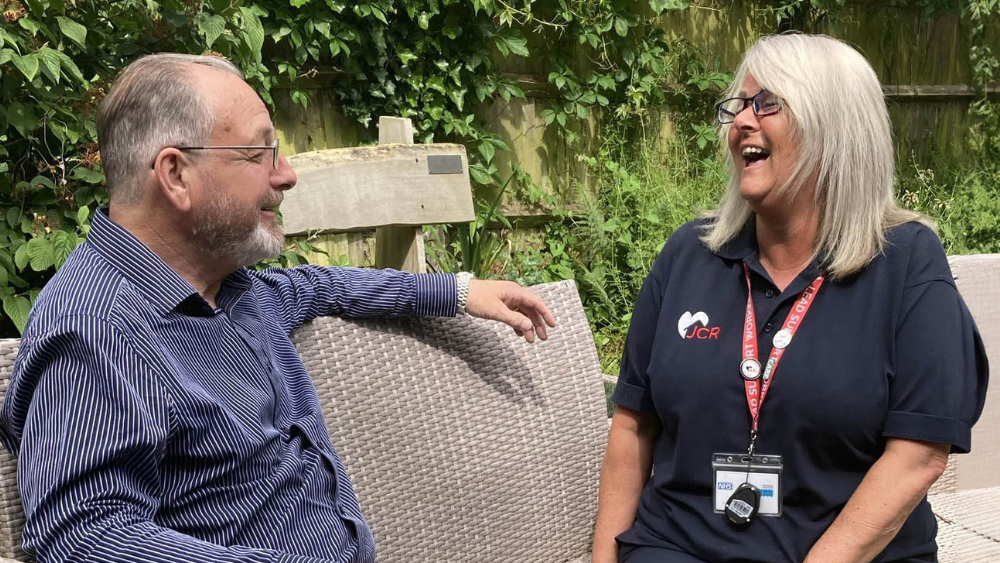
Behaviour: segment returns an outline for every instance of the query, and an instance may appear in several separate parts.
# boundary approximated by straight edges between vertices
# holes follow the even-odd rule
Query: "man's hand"
[[[471,279],[466,306],[466,313],[473,316],[502,322],[512,327],[518,336],[523,336],[529,343],[533,343],[536,335],[543,340],[547,339],[546,325],[556,327],[555,318],[541,298],[515,282]]]

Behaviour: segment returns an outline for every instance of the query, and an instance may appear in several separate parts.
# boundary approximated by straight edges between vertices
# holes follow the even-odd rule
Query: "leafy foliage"
[[[732,78],[720,62],[681,37],[666,41],[662,23],[671,11],[718,10],[718,2],[679,0],[358,0],[0,0],[0,296],[5,314],[0,323],[0,337],[17,335],[40,289],[86,234],[91,214],[106,198],[94,123],[95,111],[118,71],[139,55],[155,52],[216,53],[233,60],[268,104],[277,88],[288,90],[294,103],[309,107],[312,87],[333,90],[346,114],[367,127],[379,114],[411,117],[418,141],[459,141],[467,145],[479,219],[472,226],[446,228],[440,245],[427,247],[438,266],[535,281],[575,277],[584,289],[587,307],[602,346],[602,357],[613,363],[631,303],[653,255],[672,229],[711,202],[719,187],[719,166],[713,158],[712,102]],[[997,81],[1000,63],[990,48],[998,0],[960,0],[970,36],[970,59],[979,96],[972,107],[976,124],[968,138],[973,161],[934,172],[916,165],[901,167],[901,197],[937,217],[952,251],[995,251],[1000,232],[993,195],[1000,184],[1000,109],[985,93]],[[577,125],[585,120],[601,127],[600,151],[585,162],[599,182],[584,211],[565,209],[520,170],[505,188],[498,157],[511,149],[491,130],[486,106],[525,97],[523,73],[540,68],[552,101],[540,115],[573,152],[580,148]],[[793,29],[813,30],[840,21],[845,0],[763,0],[747,4],[760,18],[760,32]],[[493,205],[503,193],[549,209],[557,220],[544,226],[544,239],[526,240]],[[295,265],[318,251],[310,239],[294,242],[272,265]],[[884,0],[888,4],[916,6],[929,15],[956,11],[954,0]],[[663,111],[668,112],[677,138],[665,144],[652,132]]]
[[[627,122],[610,122],[603,128],[601,146],[596,155],[585,159],[589,172],[597,176],[599,188],[594,196],[584,189],[581,193],[586,205],[583,213],[563,216],[565,220],[547,224],[540,240],[523,243],[511,253],[509,261],[497,270],[524,283],[532,284],[574,278],[579,285],[587,313],[593,329],[605,373],[616,373],[635,299],[658,253],[673,231],[700,212],[714,206],[722,192],[727,176],[724,166],[710,156],[704,156],[696,144],[685,138],[674,138],[665,144],[658,137],[633,128]]]
[[[572,278],[579,284],[605,373],[616,373],[634,300],[660,247],[677,227],[716,203],[726,180],[726,171],[711,152],[717,140],[711,112],[713,102],[733,78],[708,56],[683,40],[675,41],[664,60],[671,83],[664,85],[667,97],[653,101],[641,111],[617,113],[623,102],[612,103],[608,108],[615,119],[602,119],[600,150],[586,160],[589,172],[597,178],[596,197],[589,197],[585,213],[555,209],[556,222],[547,223],[536,238],[512,233],[500,239],[511,247],[509,254],[495,259],[491,272],[530,284]],[[996,43],[996,16],[1000,8],[996,0],[976,0],[963,3],[964,15],[970,23],[973,81],[979,95],[971,109],[973,127],[968,138],[967,162],[941,161],[935,170],[907,154],[901,155],[897,185],[901,203],[936,219],[948,253],[1000,252],[1000,136],[1000,109],[994,99],[987,96],[988,86],[996,86],[1000,65],[988,45]],[[781,29],[822,30],[837,26],[844,17],[844,2],[836,0],[793,0],[756,3],[757,15],[775,28],[756,30],[762,33]],[[918,9],[927,17],[956,11],[953,1],[897,2]],[[675,135],[667,142],[657,137],[659,112],[669,112]],[[572,79],[560,71],[549,79]]]
[[[270,105],[274,87],[289,88],[292,101],[308,106],[308,88],[320,83],[336,92],[345,113],[367,126],[377,114],[411,117],[419,141],[456,140],[469,145],[471,176],[480,185],[497,187],[495,154],[509,149],[476,112],[486,102],[525,97],[515,78],[498,64],[543,52],[562,73],[549,77],[562,99],[551,119],[565,125],[591,115],[592,108],[627,99],[635,112],[662,96],[655,76],[662,71],[662,33],[648,24],[656,14],[641,15],[630,7],[603,0],[558,3],[539,11],[532,1],[474,0],[370,0],[354,3],[327,0],[0,0],[0,182],[0,293],[6,314],[0,323],[0,335],[12,336],[22,329],[31,303],[71,250],[86,236],[90,214],[107,201],[94,121],[96,109],[118,71],[139,55],[156,52],[216,53],[240,65],[249,82]],[[273,264],[297,264],[316,248],[308,242],[296,243]],[[685,2],[653,3],[656,12],[684,7]],[[482,246],[493,235],[478,238]]]
[[[988,36],[997,32],[995,27],[1000,15],[1000,3],[996,0],[969,0],[964,7],[970,30],[971,47],[969,53],[972,70],[973,85],[977,92],[977,99],[971,104],[969,112],[973,119],[968,138],[968,162],[943,164],[937,171],[922,167],[912,159],[900,174],[900,198],[904,204],[928,214],[937,220],[948,253],[1000,253],[1000,183],[1000,104],[988,95],[989,88],[1000,83],[1000,59],[990,46],[997,43]]]
[[[198,14],[192,12],[192,3],[166,2],[154,10],[155,4],[136,0],[101,2],[42,0],[2,0],[3,18],[0,30],[0,173],[0,267],[0,288],[5,314],[0,334],[10,337],[23,328],[30,306],[44,284],[86,235],[93,209],[106,202],[104,179],[96,143],[95,110],[118,70],[138,54],[166,50],[201,53],[205,47]],[[229,55],[253,70],[260,58],[259,10],[241,7],[231,8],[228,1],[215,3],[226,6],[229,31],[226,47]]]

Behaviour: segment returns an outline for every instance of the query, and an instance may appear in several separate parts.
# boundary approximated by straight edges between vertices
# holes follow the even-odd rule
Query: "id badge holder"
[[[727,500],[746,482],[759,489],[760,497],[758,515],[775,517],[782,516],[781,483],[783,464],[781,455],[757,455],[749,456],[745,453],[714,453],[712,463],[714,482],[713,501],[715,513],[724,513]]]

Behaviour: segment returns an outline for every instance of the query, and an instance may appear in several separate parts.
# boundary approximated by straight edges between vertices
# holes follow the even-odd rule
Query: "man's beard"
[[[260,212],[263,207],[276,206],[280,201],[280,196],[272,197],[262,201],[254,209],[241,209],[241,204],[227,195],[220,194],[207,202],[206,206],[197,214],[192,235],[213,254],[221,259],[234,262],[244,266],[252,265],[264,259],[276,257],[284,250],[284,236],[277,224],[270,228],[261,222]]]

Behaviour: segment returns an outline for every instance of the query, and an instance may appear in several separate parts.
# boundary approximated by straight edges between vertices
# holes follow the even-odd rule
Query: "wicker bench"
[[[596,513],[598,478],[608,429],[603,380],[589,326],[573,281],[535,287],[561,322],[548,341],[529,345],[503,325],[469,318],[348,321],[336,318],[316,319],[293,336],[321,398],[328,429],[351,477],[363,509],[375,535],[380,563],[457,562],[566,563],[588,557]],[[0,556],[27,561],[19,546],[24,517],[17,490],[15,460],[0,446]],[[6,392],[18,340],[0,341],[0,392]]]
[[[333,318],[316,320],[293,336],[321,397],[330,434],[348,470],[377,541],[380,563],[476,562],[559,563],[587,561],[595,518],[599,470],[607,433],[604,386],[591,333],[574,283],[561,282],[533,288],[550,304],[560,323],[548,341],[528,346],[502,326],[469,318],[349,321]],[[1000,413],[990,411],[976,429],[976,450],[981,457],[964,456],[952,463],[933,503],[941,512],[942,563],[1000,562],[1000,532],[988,513],[1000,489],[970,489],[998,476],[985,470],[997,448],[986,451],[983,426],[992,421],[1000,431]],[[24,518],[17,493],[14,461],[5,450],[0,455],[0,555],[24,562],[19,540]],[[1000,357],[1000,292],[981,289],[967,299],[988,341],[991,357]],[[18,343],[0,340],[0,392],[6,389]],[[961,283],[967,277],[972,282],[983,270],[975,258],[954,264]],[[1000,255],[987,266],[1000,274]],[[984,287],[997,288],[996,273]]]
[[[983,338],[994,377],[989,388],[984,411],[973,431],[971,454],[951,456],[946,472],[932,489],[929,498],[937,517],[939,527],[938,538],[940,563],[1000,563],[1000,482],[1000,387],[995,376],[1000,368],[1000,254],[950,257],[950,264],[959,289],[977,324]]]

